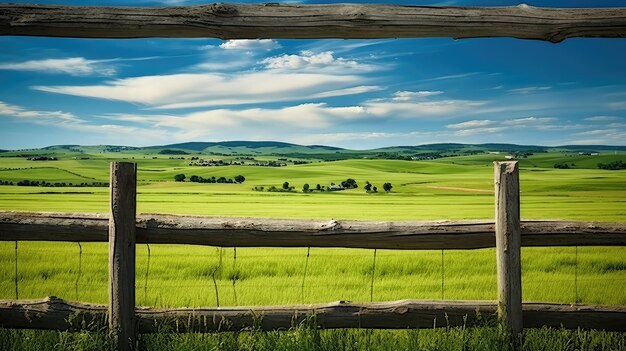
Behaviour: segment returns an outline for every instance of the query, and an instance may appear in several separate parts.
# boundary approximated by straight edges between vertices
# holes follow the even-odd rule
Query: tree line
[[[52,183],[47,181],[29,180],[25,180],[17,181],[15,184],[11,181],[6,181],[0,180],[0,185],[14,185],[21,186],[44,187],[108,187],[110,183],[106,182],[94,182],[88,183],[84,182],[80,183],[76,183],[56,182]]]
[[[327,186],[317,183],[313,188],[309,183],[305,183],[302,188],[302,193],[323,192],[327,192],[340,191],[348,189],[355,189],[359,187],[357,183],[353,178],[349,178],[337,184],[332,182]],[[280,192],[296,192],[295,187],[286,181],[282,185],[282,187],[278,187],[274,185],[268,187],[260,186],[256,186],[251,189],[255,191]],[[378,188],[368,181],[366,181],[366,185],[364,187],[366,193],[378,193]],[[390,182],[383,183],[383,191],[388,192],[392,191],[393,186]]]
[[[238,175],[233,178],[227,178],[222,176],[220,177],[216,177],[214,176],[205,178],[197,175],[192,175],[189,179],[190,182],[203,183],[237,183],[241,184],[245,181],[245,177],[242,175]],[[185,174],[178,174],[173,177],[176,182],[183,182],[187,179]]]

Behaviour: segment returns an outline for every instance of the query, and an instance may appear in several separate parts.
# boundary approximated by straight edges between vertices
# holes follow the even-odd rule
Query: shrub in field
[[[598,163],[598,167],[599,169],[612,170],[622,170],[626,169],[626,162],[622,161],[623,160],[619,160],[617,161],[611,162],[606,164],[602,163]]]
[[[391,183],[387,182],[388,183],[384,183],[383,188],[386,192],[392,191],[391,190],[393,187]]]
[[[564,162],[559,162],[554,164],[554,168],[559,169],[569,169],[570,167],[570,165],[568,163]]]
[[[178,174],[174,176],[174,180],[177,182],[184,182],[186,178],[187,177],[183,174]]]

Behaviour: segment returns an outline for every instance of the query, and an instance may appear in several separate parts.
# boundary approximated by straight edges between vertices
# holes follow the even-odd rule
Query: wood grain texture
[[[110,210],[108,231],[109,251],[109,296],[108,315],[109,329],[116,351],[135,350],[136,338],[135,301],[135,278],[136,254],[135,250],[136,236],[136,178],[137,168],[135,163],[113,162],[110,165]]]
[[[137,308],[136,313],[139,333],[168,332],[199,332],[248,330],[256,328],[263,330],[284,330],[303,323],[310,323],[320,328],[360,328],[387,329],[426,328],[453,326],[472,326],[493,323],[496,313],[496,303],[489,301],[428,301],[402,300],[389,302],[367,303],[337,302],[325,304],[286,306],[263,306],[245,307],[153,309],[149,308]],[[106,326],[106,306],[64,301],[54,296],[42,300],[0,301],[0,326],[6,328],[17,328],[63,330],[100,330]],[[626,331],[626,306],[604,306],[526,303],[523,306],[524,326],[528,328],[550,327],[574,329],[578,328],[614,331]]]
[[[521,243],[520,210],[519,168],[518,161],[506,161],[502,162],[496,161],[494,165],[495,209],[495,227],[498,297],[498,315],[505,328],[513,338],[513,342],[517,340],[523,329],[522,302],[521,266]]]
[[[451,7],[350,4],[315,5],[285,4],[235,4],[215,3],[201,6],[153,7],[67,6],[22,4],[0,4],[0,35],[15,35],[94,38],[191,37],[210,37],[223,39],[292,38],[306,39],[315,38],[387,38],[432,37],[469,38],[484,37],[509,37],[557,42],[576,37],[596,37],[619,38],[626,37],[626,8],[542,8],[525,5],[506,7]]]
[[[137,243],[188,244],[230,247],[335,247],[379,249],[475,249],[495,247],[494,223],[489,221],[446,221],[392,222],[297,220],[246,218],[224,218],[138,214],[136,225]],[[107,242],[108,216],[100,214],[72,213],[49,213],[0,211],[0,241],[46,241]],[[608,223],[573,221],[521,221],[522,246],[626,246],[626,223]]]

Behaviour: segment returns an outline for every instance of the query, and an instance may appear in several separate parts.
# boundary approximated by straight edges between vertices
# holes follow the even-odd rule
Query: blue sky
[[[415,145],[440,142],[486,143],[490,142],[546,145],[585,144],[626,145],[626,39],[570,39],[559,44],[506,38],[452,40],[445,38],[370,40],[259,40],[225,41],[213,39],[157,39],[101,40],[23,37],[0,37],[0,148],[9,149],[40,147],[59,144],[117,144],[141,146],[193,141],[250,140],[274,140],[305,144],[321,144],[361,149],[395,145]],[[392,1],[400,4],[511,5],[512,1]],[[196,4],[200,1],[97,1],[104,5],[169,5]],[[554,1],[548,3],[554,7],[588,7],[589,1]],[[625,6],[623,1],[592,1],[593,6]],[[76,1],[64,4],[92,4],[96,1]]]

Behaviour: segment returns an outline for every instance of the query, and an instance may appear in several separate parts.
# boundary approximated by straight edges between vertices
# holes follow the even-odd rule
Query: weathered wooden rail
[[[259,330],[284,330],[306,323],[325,329],[341,328],[401,329],[458,326],[496,325],[497,319],[497,303],[486,301],[428,301],[402,300],[393,302],[357,303],[341,301],[326,304],[208,308],[177,308],[165,309],[137,308],[135,312],[138,333],[171,332],[204,332],[249,330],[255,328]],[[67,331],[90,330],[101,330],[107,326],[107,306],[65,301],[53,296],[42,300],[0,301],[0,325],[14,328],[49,329]],[[539,303],[523,303],[523,323],[525,327],[532,328],[545,326],[575,329],[583,323],[588,328],[622,332],[626,327],[626,307],[591,306]]]
[[[211,37],[225,39],[289,38],[386,38],[431,37],[472,38],[481,37],[510,37],[558,42],[575,37],[626,37],[626,8],[543,8],[524,5],[505,7],[448,7],[347,4],[319,5],[281,4],[234,4],[216,3],[202,6],[154,7],[67,6],[24,4],[0,4],[0,35],[17,35],[95,38],[186,37]]]
[[[111,211],[108,216],[96,214],[0,212],[0,241],[48,241],[109,242],[109,304],[105,306],[66,301],[56,298],[26,301],[0,301],[0,326],[12,328],[32,328],[62,330],[99,330],[107,325],[120,350],[134,347],[137,334],[166,330],[170,332],[244,330],[255,327],[264,330],[286,329],[302,323],[310,323],[321,328],[412,328],[485,324],[499,319],[513,336],[519,335],[523,327],[538,327],[545,326],[626,331],[626,307],[522,303],[520,246],[626,246],[626,224],[567,221],[520,221],[519,196],[519,169],[516,161],[494,163],[495,205],[495,222],[481,221],[384,222],[287,220],[240,218],[213,218],[165,215],[136,215],[136,164],[115,162],[111,164]],[[496,248],[498,279],[498,301],[403,301],[372,303],[340,302],[320,305],[163,309],[135,308],[135,243],[187,244],[236,247],[338,247],[380,249],[465,249]]]
[[[420,250],[449,249],[482,249],[496,246],[494,222],[484,221],[443,221],[385,222],[332,220],[328,221],[245,218],[219,218],[149,214],[136,216],[136,242],[154,244],[187,244],[226,247],[333,247],[375,249]],[[81,213],[49,213],[0,211],[0,241],[57,241],[80,242],[108,242],[108,215]],[[569,246],[626,246],[626,223],[609,223],[574,221],[538,220],[521,222],[521,245],[530,247]]]

